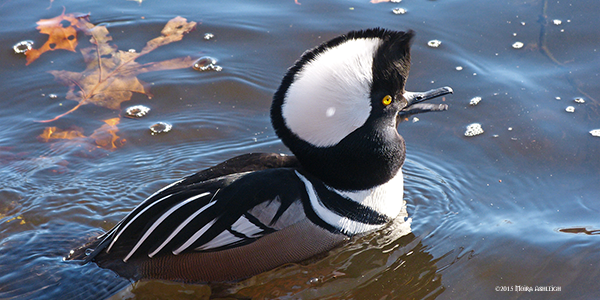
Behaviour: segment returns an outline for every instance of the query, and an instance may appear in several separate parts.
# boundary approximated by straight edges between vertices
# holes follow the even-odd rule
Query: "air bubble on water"
[[[128,52],[131,53],[136,53],[136,50],[134,49],[129,49]]]
[[[600,129],[596,129],[589,131],[590,134],[595,137],[600,137]]]
[[[200,58],[194,62],[194,68],[198,68],[211,64],[216,64],[217,62],[217,60],[211,57],[205,56]]]
[[[420,119],[416,117],[413,117],[413,118],[412,122],[415,123],[419,121]]]
[[[154,124],[151,126],[150,127],[151,134],[154,135],[165,133],[169,132],[172,128],[172,125],[168,123],[164,122],[159,122],[155,124]]]
[[[389,2],[394,3],[399,3],[403,0],[392,0]]]
[[[569,106],[565,108],[566,112],[573,113],[575,111],[575,107],[571,106]]]
[[[19,42],[13,46],[13,49],[16,54],[24,54],[29,50],[31,50],[34,43],[33,41],[29,40],[25,40]]]
[[[561,25],[562,23],[563,22],[559,19],[555,19],[552,21],[554,25]]]
[[[217,61],[217,60],[211,57],[205,56],[200,58],[193,63],[193,68],[198,71],[217,71],[217,72],[222,70],[221,66],[216,65]]]
[[[129,107],[125,111],[125,115],[126,117],[135,118],[139,118],[143,117],[149,113],[150,109],[150,108],[146,106],[142,105],[137,105]]]
[[[458,72],[459,71],[463,70],[463,67],[462,66],[458,66],[455,68]]]
[[[473,123],[469,125],[468,125],[464,134],[465,136],[470,137],[482,134],[484,131],[482,128],[481,124],[477,123]]]
[[[218,72],[222,71],[222,67],[217,65],[216,65],[212,66],[212,68],[213,70]]]
[[[518,41],[514,43],[513,42],[512,47],[515,49],[519,49],[523,47],[525,45],[521,42]]]
[[[212,33],[206,33],[204,34],[204,38],[205,40],[209,40],[213,38],[214,38],[214,34]]]
[[[402,8],[395,8],[391,10],[393,11],[392,12],[397,15],[401,14],[405,14],[407,11],[406,9]]]
[[[317,277],[312,277],[314,278],[310,278],[307,282],[307,284],[311,285],[316,284],[317,284],[323,281],[323,278]]]
[[[50,94],[47,96],[51,99],[56,99],[59,97],[55,94]]]
[[[442,43],[440,40],[431,40],[427,42],[427,45],[430,47],[435,48],[439,47]]]
[[[575,99],[574,97],[574,102],[582,104],[585,103],[585,99],[584,99],[580,97],[576,97]]]
[[[469,104],[472,106],[474,106],[478,104],[482,99],[481,97],[475,97],[471,99]]]

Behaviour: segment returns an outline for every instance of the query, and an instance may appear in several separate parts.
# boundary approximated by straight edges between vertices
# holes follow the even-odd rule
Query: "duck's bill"
[[[448,109],[448,105],[444,104],[434,104],[420,103],[422,102],[436,98],[444,95],[453,93],[452,88],[448,87],[443,87],[434,89],[424,92],[405,92],[404,96],[408,103],[406,107],[401,110],[398,114],[399,117],[404,117],[410,115],[427,112],[436,111],[442,111]]]
[[[453,89],[449,87],[442,87],[440,88],[434,89],[424,92],[405,92],[404,97],[408,103],[406,107],[407,109],[415,104],[435,98],[444,95],[453,93]]]

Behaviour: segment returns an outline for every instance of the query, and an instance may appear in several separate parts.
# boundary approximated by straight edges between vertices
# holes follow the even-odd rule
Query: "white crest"
[[[372,65],[375,53],[382,41],[377,38],[364,38],[346,41],[317,55],[312,61],[306,63],[303,67],[295,76],[294,80],[288,89],[282,108],[282,114],[288,128],[302,139],[318,147],[328,147],[339,143],[342,139],[365,123],[371,113],[370,94],[371,84],[373,80]]]

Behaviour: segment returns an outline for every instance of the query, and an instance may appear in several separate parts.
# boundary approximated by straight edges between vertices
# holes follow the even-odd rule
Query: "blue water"
[[[399,3],[371,3],[367,1],[268,1],[121,1],[7,1],[0,3],[0,60],[1,96],[0,168],[0,298],[19,299],[147,298],[228,297],[300,299],[402,299],[411,298],[464,299],[599,299],[600,223],[600,139],[588,132],[600,128],[600,43],[597,38],[599,2],[594,0],[570,1],[427,1],[405,0]],[[401,236],[397,223],[380,232],[365,236],[316,260],[271,271],[234,285],[212,287],[155,281],[130,282],[92,264],[82,266],[61,260],[70,250],[113,226],[144,198],[166,184],[231,157],[248,152],[288,152],[271,129],[268,112],[272,95],[286,70],[303,51],[349,30],[378,26],[418,32],[412,51],[412,67],[407,89],[417,91],[448,85],[456,91],[444,99],[450,111],[420,115],[400,124],[399,131],[407,142],[408,152],[405,167],[405,196],[412,234]],[[54,50],[26,67],[24,55],[13,54],[12,44],[30,39],[39,47],[47,38],[36,30],[36,21],[61,15],[64,6],[66,13],[90,13],[90,22],[107,27],[118,49],[141,49],[147,41],[159,35],[165,23],[178,15],[199,23],[196,29],[178,42],[159,48],[139,61],[150,62],[185,56],[217,58],[222,72],[197,72],[193,68],[145,73],[138,77],[151,84],[152,99],[136,93],[119,111],[88,104],[52,123],[39,123],[72,109],[77,103],[66,99],[67,88],[54,80],[49,70],[81,71],[86,67],[79,53]],[[37,137],[50,125],[66,130],[78,126],[87,137],[107,119],[121,117],[117,134],[127,142],[113,152],[97,148],[88,142],[43,141]],[[148,115],[140,119],[123,118],[124,108],[139,104],[152,108]],[[149,126],[160,121],[172,123],[172,132],[151,136]],[[485,133],[472,137],[464,137],[467,124],[480,123]],[[521,291],[537,287],[560,287],[554,292]],[[436,39],[443,43],[435,49],[426,42]],[[406,8],[406,14],[394,15],[392,8]],[[469,100],[481,96],[480,104],[470,107]],[[214,39],[204,40],[204,33],[214,33]],[[523,42],[523,48],[513,49],[514,42]],[[572,101],[580,96],[586,103]],[[564,110],[573,105],[573,114]]]

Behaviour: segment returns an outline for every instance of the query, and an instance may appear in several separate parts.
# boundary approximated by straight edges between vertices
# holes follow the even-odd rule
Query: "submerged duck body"
[[[343,243],[353,236],[380,229],[396,217],[404,207],[402,167],[405,157],[405,143],[395,127],[403,115],[446,109],[445,105],[424,104],[419,102],[452,92],[450,88],[442,88],[423,93],[405,92],[404,87],[410,67],[410,43],[414,33],[376,29],[351,32],[333,39],[305,53],[288,71],[275,95],[271,109],[271,119],[275,131],[294,156],[259,153],[241,155],[169,185],[147,198],[113,228],[89,244],[72,252],[69,259],[82,259],[113,270],[122,276],[135,279],[148,278],[195,282],[228,281],[243,279],[287,263],[298,262],[327,251]]]

